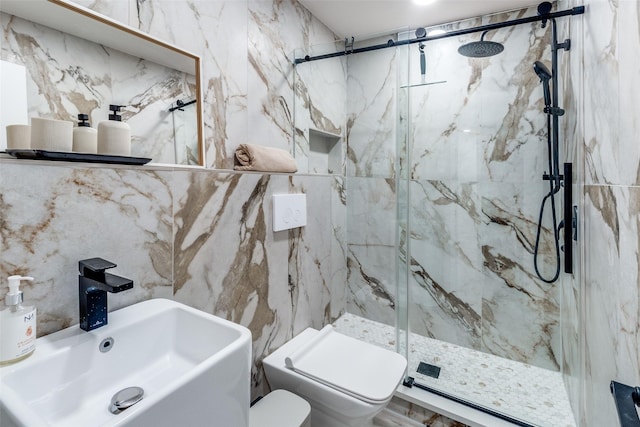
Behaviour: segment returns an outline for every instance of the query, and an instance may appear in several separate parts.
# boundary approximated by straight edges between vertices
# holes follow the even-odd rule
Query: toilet
[[[398,353],[346,336],[335,331],[330,324],[319,331],[309,327],[263,360],[263,364],[267,380],[272,389],[284,389],[305,399],[311,406],[311,427],[359,427],[369,425],[370,420],[387,405],[404,376],[407,365],[406,359]]]
[[[303,399],[285,390],[274,390],[258,401],[250,408],[249,427],[310,427],[310,404]]]

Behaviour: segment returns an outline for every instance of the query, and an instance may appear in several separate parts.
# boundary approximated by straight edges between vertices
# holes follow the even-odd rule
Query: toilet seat
[[[391,351],[347,336],[334,331],[332,325],[327,325],[304,345],[289,354],[285,359],[285,366],[306,377],[368,403],[377,404],[387,401],[394,392],[402,379],[407,365],[406,359],[399,354]]]

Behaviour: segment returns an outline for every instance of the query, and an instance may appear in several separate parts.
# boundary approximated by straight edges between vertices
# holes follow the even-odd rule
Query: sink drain
[[[106,353],[112,349],[114,344],[114,340],[111,336],[107,338],[103,339],[99,345],[99,348],[100,352]]]
[[[119,391],[115,393],[111,400],[111,404],[109,409],[111,413],[118,414],[142,400],[144,394],[144,390],[140,387],[135,386],[133,387],[128,387]]]

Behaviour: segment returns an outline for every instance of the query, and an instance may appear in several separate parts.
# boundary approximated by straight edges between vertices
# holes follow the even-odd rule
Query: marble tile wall
[[[640,74],[640,60],[637,54],[640,48],[640,4],[635,1],[585,0],[586,12],[581,25],[571,29],[573,37],[581,42],[581,56],[576,56],[575,61],[582,61],[584,69],[583,83],[584,115],[583,121],[584,185],[581,189],[584,196],[583,231],[583,295],[584,373],[582,419],[584,426],[618,425],[614,403],[609,392],[609,382],[613,379],[632,386],[640,385],[640,279],[638,272],[640,201],[640,148],[636,142],[640,133],[640,88],[633,83]]]
[[[345,112],[347,99],[346,62],[344,56],[318,61],[298,64],[295,69],[295,80],[294,117],[295,121],[294,140],[294,154],[299,169],[312,173],[345,175],[345,157],[347,136],[345,132]],[[298,49],[294,52],[294,57],[298,59],[303,58],[307,55],[315,55],[333,52],[339,49],[339,42],[316,47],[310,51]]]
[[[449,427],[467,427],[466,424],[453,420],[443,415],[431,411],[411,403],[394,397],[384,411],[379,414],[372,420],[371,427],[406,427],[410,426]]]
[[[254,397],[268,389],[259,365],[262,357],[308,326],[321,327],[344,312],[346,303],[346,192],[344,176],[237,173],[222,169],[232,167],[232,154],[237,144],[249,142],[292,150],[293,72],[291,57],[294,48],[333,41],[333,34],[295,1],[226,1],[83,2],[85,5],[203,56],[204,123],[208,169],[185,169],[148,166],[140,168],[56,164],[0,158],[0,276],[31,273],[37,280],[25,288],[25,296],[38,306],[40,336],[77,323],[77,261],[95,255],[119,264],[114,272],[133,279],[136,285],[132,291],[109,296],[110,310],[155,297],[171,298],[245,325],[252,331],[255,364],[251,378]],[[271,194],[306,192],[309,219],[305,229],[274,233],[271,227]],[[56,105],[64,105],[68,116],[73,106],[73,90],[59,91],[56,78],[64,75],[55,64],[28,62],[29,73],[53,70],[32,111],[57,112]],[[2,42],[3,58],[19,58],[19,44]],[[88,80],[83,88],[100,92],[102,80]],[[9,17],[2,15],[4,38],[16,36],[8,29]],[[315,92],[308,97],[314,105],[322,105]],[[63,51],[68,39],[63,37],[56,49]],[[62,100],[51,106],[48,99]],[[41,86],[30,89],[36,94]]]
[[[396,120],[397,56],[399,52],[395,49],[384,49],[347,57],[347,125],[348,145],[346,155],[347,191],[348,209],[347,213],[348,245],[348,289],[349,295],[347,308],[349,312],[392,325],[396,325],[397,295],[396,263],[397,257],[396,245],[397,205],[403,201],[397,197],[396,162]],[[366,41],[366,45],[386,43],[385,38]]]
[[[561,136],[563,157],[573,162],[574,173],[573,182],[574,205],[578,207],[578,218],[584,218],[582,188],[584,180],[583,167],[583,127],[582,106],[584,102],[582,90],[583,78],[582,53],[582,37],[578,31],[582,26],[582,16],[558,20],[559,37],[560,41],[570,38],[573,46],[569,51],[560,51],[561,68],[560,72],[559,85],[563,108],[572,113],[565,115],[561,123]],[[574,275],[562,274],[561,291],[560,322],[562,341],[562,369],[563,380],[576,422],[580,419],[581,397],[582,399],[581,387],[583,375],[582,363],[583,357],[582,351],[581,314],[584,309],[582,301],[583,292],[581,285],[584,274],[581,252],[583,248],[584,239],[580,238],[573,245],[573,253]],[[583,3],[571,0],[562,0],[557,2],[557,9],[562,10],[569,9]],[[578,229],[578,234],[582,236],[582,229]]]

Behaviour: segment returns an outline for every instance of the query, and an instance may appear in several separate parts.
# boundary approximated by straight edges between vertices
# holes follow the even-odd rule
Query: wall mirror
[[[122,117],[131,127],[132,141],[131,156],[151,158],[153,163],[205,166],[202,118],[200,60],[199,56],[67,0],[1,0],[0,5],[0,20],[3,28],[2,60],[25,68],[28,116],[75,120],[79,113],[89,114],[92,127],[97,127],[99,122],[108,118],[110,104],[124,105]]]

